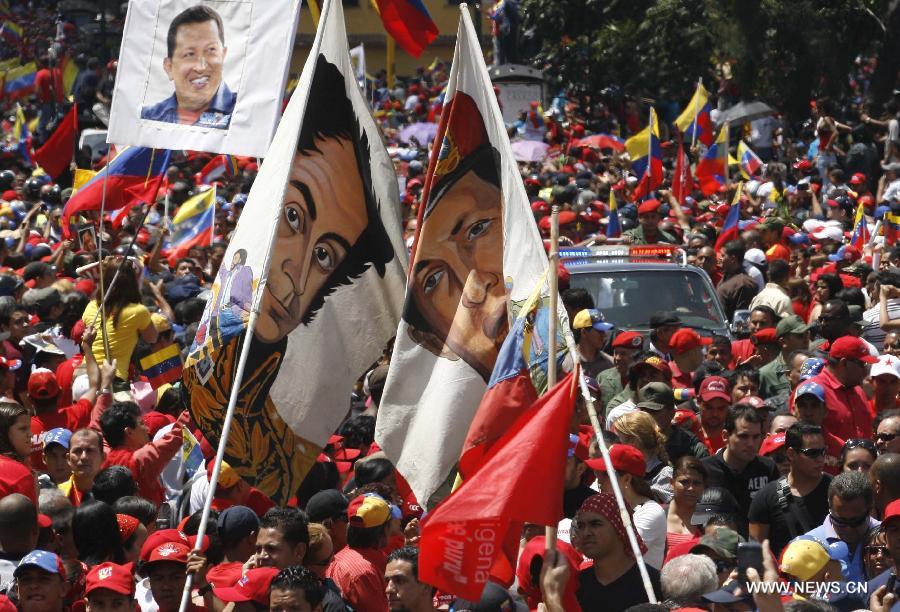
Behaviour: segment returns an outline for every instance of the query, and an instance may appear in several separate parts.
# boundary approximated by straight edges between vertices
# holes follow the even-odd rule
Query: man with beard
[[[297,147],[284,196],[282,212],[271,253],[269,270],[228,443],[227,462],[243,477],[279,504],[292,496],[320,452],[317,446],[297,435],[280,416],[270,394],[286,354],[289,334],[300,325],[309,325],[329,296],[341,286],[352,284],[371,266],[382,276],[395,255],[382,221],[372,183],[368,140],[361,129],[346,91],[344,78],[338,68],[319,55]],[[185,369],[185,390],[189,394],[192,416],[207,436],[220,430],[246,333],[241,333],[226,341],[220,350],[209,356],[207,343],[191,354],[200,358],[198,365]],[[203,320],[209,320],[209,304]]]

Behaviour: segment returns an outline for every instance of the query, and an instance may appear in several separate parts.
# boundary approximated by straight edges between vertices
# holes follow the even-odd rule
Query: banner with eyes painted
[[[311,53],[259,172],[219,270],[184,369],[183,378],[192,416],[214,448],[221,443],[220,434],[244,342],[251,342],[224,457],[239,475],[281,504],[293,496],[329,438],[348,413],[352,385],[378,359],[397,328],[403,304],[406,275],[406,249],[402,238],[399,194],[393,165],[358,86],[350,60],[341,1],[325,0]],[[246,333],[253,312],[258,313],[252,337]]]
[[[467,10],[463,7],[455,54],[437,135],[424,186],[403,312],[376,424],[376,441],[408,482],[421,503],[426,504],[449,477],[460,455],[513,318],[546,276],[547,259],[511,148],[503,120]],[[547,327],[536,324],[528,358],[532,379],[539,392],[545,388]],[[543,287],[542,313],[533,319],[547,322],[547,287]]]

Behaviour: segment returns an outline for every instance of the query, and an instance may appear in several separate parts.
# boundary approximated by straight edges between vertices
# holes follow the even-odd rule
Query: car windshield
[[[719,330],[728,327],[710,286],[700,274],[681,268],[673,268],[669,270],[645,270],[601,271],[571,274],[570,286],[584,288],[590,293],[607,320],[624,329],[648,329],[650,316],[659,311],[676,312],[685,325],[710,330]]]

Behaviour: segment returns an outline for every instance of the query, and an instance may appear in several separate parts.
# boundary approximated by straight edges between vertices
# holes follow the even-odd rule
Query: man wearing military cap
[[[631,244],[643,245],[661,243],[680,244],[677,238],[659,228],[661,217],[659,210],[661,204],[658,200],[650,199],[640,204],[638,208],[638,217],[639,227],[626,231],[623,235],[624,241]]]

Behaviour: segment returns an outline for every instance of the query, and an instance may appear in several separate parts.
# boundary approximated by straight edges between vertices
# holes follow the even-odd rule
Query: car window
[[[571,274],[570,286],[584,288],[590,292],[606,319],[621,328],[648,328],[649,320],[654,313],[663,310],[676,312],[686,325],[714,330],[724,328],[726,324],[711,287],[700,274],[681,268],[674,268],[665,270],[652,270],[602,271]]]

